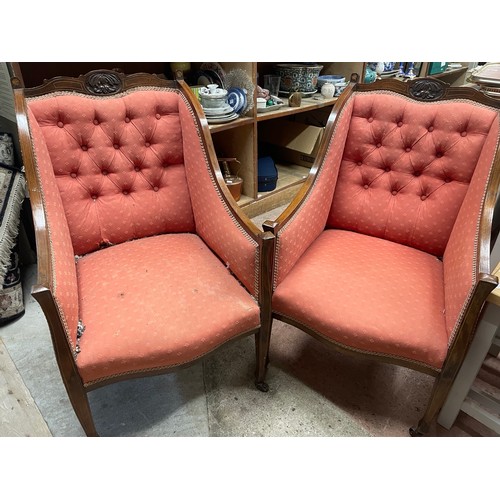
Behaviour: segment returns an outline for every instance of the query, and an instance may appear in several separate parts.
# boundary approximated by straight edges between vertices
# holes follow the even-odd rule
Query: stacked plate
[[[228,89],[227,100],[228,103],[232,108],[236,114],[240,114],[246,109],[247,105],[247,99],[246,90],[242,88],[236,87],[232,87]]]
[[[209,123],[223,123],[231,121],[239,117],[239,116],[234,110],[227,102],[223,106],[217,107],[203,108],[206,118]]]

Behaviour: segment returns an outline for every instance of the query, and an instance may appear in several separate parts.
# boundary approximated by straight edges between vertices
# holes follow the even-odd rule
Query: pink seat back
[[[75,253],[84,254],[106,245],[119,243],[132,239],[173,232],[192,232],[195,228],[191,204],[184,168],[184,155],[179,109],[181,98],[179,92],[171,89],[137,91],[103,99],[67,93],[27,99],[30,113],[30,129],[39,128],[44,138],[51,161],[56,182],[61,195]]]
[[[492,109],[457,100],[436,103],[416,102],[392,93],[382,92],[355,93],[352,115],[333,201],[326,227],[350,230],[407,245],[438,256],[443,254],[487,137],[499,116]]]

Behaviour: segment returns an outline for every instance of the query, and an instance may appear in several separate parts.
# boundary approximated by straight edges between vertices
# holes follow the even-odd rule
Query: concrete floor
[[[405,368],[365,360],[326,350],[316,341],[294,327],[274,321],[268,374],[269,392],[264,394],[256,390],[253,383],[254,363],[254,343],[251,337],[238,340],[218,350],[210,357],[191,367],[169,374],[121,382],[90,392],[89,397],[98,432],[102,436],[276,436],[344,436],[348,437],[391,436],[408,436],[408,428],[417,423],[423,412],[430,394],[433,378]],[[84,436],[83,431],[72,410],[57,368],[47,325],[41,310],[29,293],[36,276],[36,265],[24,269],[24,285],[26,312],[22,318],[0,329],[0,338],[27,394],[34,401],[33,410],[38,413],[49,432],[43,432],[43,426],[25,430],[22,435]],[[454,426],[448,431],[435,423],[428,436],[494,436],[491,431],[461,412]],[[279,209],[255,218],[256,223],[277,216]],[[2,419],[0,419],[0,437],[2,433]]]

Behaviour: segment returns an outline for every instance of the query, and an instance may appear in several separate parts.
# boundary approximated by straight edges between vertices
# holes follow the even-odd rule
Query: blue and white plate
[[[247,102],[246,94],[243,89],[236,87],[232,87],[228,89],[227,100],[228,104],[232,107],[235,113],[239,114],[246,108]]]

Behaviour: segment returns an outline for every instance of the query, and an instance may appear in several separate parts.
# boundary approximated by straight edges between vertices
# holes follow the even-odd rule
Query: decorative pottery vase
[[[367,66],[365,71],[364,82],[365,83],[371,83],[375,81],[377,76],[377,75],[376,71]]]
[[[335,94],[336,88],[334,84],[330,83],[326,83],[321,86],[321,93],[323,97],[327,98],[331,98],[335,96]]]

